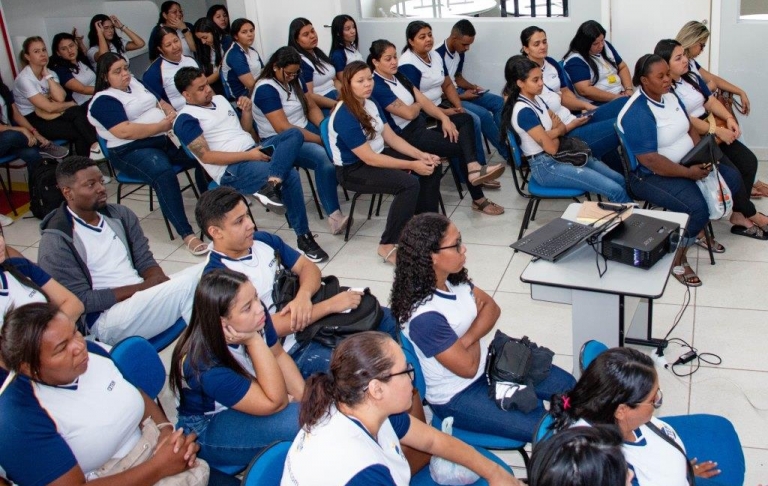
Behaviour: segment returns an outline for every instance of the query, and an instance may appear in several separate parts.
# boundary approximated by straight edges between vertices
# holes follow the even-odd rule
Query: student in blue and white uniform
[[[301,77],[307,87],[308,94],[323,111],[326,117],[334,107],[338,96],[338,85],[337,72],[331,59],[318,47],[318,36],[312,24],[308,19],[299,17],[290,22],[288,45],[294,48],[301,56]]]
[[[387,223],[380,240],[377,252],[387,263],[394,263],[398,240],[403,227],[414,214],[438,211],[441,172],[439,157],[417,149],[395,134],[386,121],[386,114],[376,102],[370,99],[373,89],[372,72],[364,62],[356,61],[344,68],[340,102],[334,110],[328,123],[328,139],[339,181],[347,190],[394,195],[387,219]]]
[[[474,123],[480,127],[483,134],[493,145],[501,156],[506,160],[508,156],[506,144],[502,142],[499,133],[503,103],[502,97],[468,81],[463,75],[463,71],[466,53],[474,42],[476,33],[475,28],[469,20],[464,19],[459,21],[452,27],[450,35],[436,50],[445,63],[446,72],[458,94],[462,106],[473,118]]]
[[[195,55],[196,61],[207,77],[208,83],[217,95],[224,95],[224,90],[221,75],[221,70],[223,59],[223,50],[221,33],[218,27],[213,21],[206,17],[201,17],[194,25],[194,32],[196,48]]]
[[[107,52],[112,52],[121,56],[127,59],[126,52],[136,50],[143,48],[145,44],[144,40],[120,21],[115,15],[108,16],[103,14],[97,14],[91,18],[88,35],[89,47],[86,53],[92,67],[95,66],[101,56]],[[121,37],[116,33],[117,29],[130,38],[126,44]]]
[[[158,51],[160,55],[148,68],[142,78],[143,84],[158,98],[168,103],[177,111],[184,107],[185,103],[184,99],[177,89],[174,83],[174,75],[183,67],[197,68],[199,64],[191,57],[182,55],[182,42],[175,30],[167,27],[161,27],[156,30],[155,39]]]
[[[617,127],[624,135],[630,151],[636,156],[638,167],[629,176],[629,183],[634,194],[639,198],[672,211],[688,213],[689,219],[686,228],[687,233],[681,241],[682,250],[677,252],[673,265],[682,267],[685,273],[673,273],[676,279],[688,286],[700,286],[702,282],[688,263],[686,255],[688,248],[693,245],[709,220],[709,212],[706,201],[695,182],[706,177],[713,169],[702,164],[686,167],[679,164],[680,160],[699,142],[699,135],[690,123],[685,107],[675,94],[669,92],[672,83],[667,62],[658,55],[648,54],[641,57],[636,64],[633,80],[638,89],[622,110],[617,120]],[[731,167],[721,164],[718,169],[722,178],[733,192],[741,187],[740,174]],[[761,239],[766,239],[758,227],[753,233]],[[753,226],[744,217],[746,225]]]
[[[287,130],[294,128],[300,129],[304,137],[296,162],[297,166],[314,170],[320,201],[328,217],[328,223],[333,234],[339,234],[345,230],[348,220],[341,211],[338,197],[336,171],[326,152],[319,134],[319,125],[324,117],[300,76],[301,58],[293,47],[286,46],[277,50],[270,58],[257,81],[252,100],[253,117],[263,144],[269,144],[272,139]]]
[[[343,14],[335,17],[331,24],[331,33],[332,37],[331,48],[329,52],[329,56],[336,71],[336,77],[340,82],[343,69],[346,65],[353,61],[364,61],[365,59],[358,49],[359,40],[357,28],[355,20],[349,15]]]
[[[456,115],[465,114],[473,117],[473,125],[475,137],[476,159],[483,166],[486,162],[486,156],[483,146],[481,124],[474,121],[473,115],[468,113],[463,107],[457,91],[449,75],[448,70],[443,59],[438,52],[433,50],[434,44],[432,29],[430,25],[422,21],[413,21],[406,27],[406,44],[402,51],[399,70],[435,105],[439,107],[447,115],[453,119]],[[500,188],[498,182],[490,181],[486,187],[493,188]],[[460,122],[453,122],[458,126]]]
[[[379,332],[369,331],[346,338],[334,351],[329,372],[315,375],[308,380],[300,416],[302,428],[289,450],[282,475],[282,486],[338,486],[355,484],[405,486],[411,481],[411,471],[401,446],[407,446],[465,466],[494,485],[516,485],[520,484],[504,468],[484,457],[472,447],[410,416],[407,412],[411,406],[414,374],[412,365],[408,364],[401,348],[391,337]]]
[[[232,24],[232,44],[225,52],[222,67],[221,77],[223,82],[226,97],[231,101],[243,96],[251,97],[257,78],[262,71],[264,64],[258,52],[253,46],[255,35],[255,24],[247,19],[241,18],[235,20]]]
[[[467,249],[456,226],[441,214],[423,214],[414,217],[406,226],[401,237],[390,306],[405,335],[413,344],[426,381],[426,399],[439,417],[454,416],[454,426],[467,430],[503,436],[517,440],[528,441],[545,411],[540,402],[529,411],[501,410],[489,396],[489,387],[485,372],[486,351],[489,337],[500,316],[500,309],[491,296],[472,284],[465,267]],[[570,389],[576,381],[571,375],[554,365],[548,377],[536,386],[535,395],[546,401],[554,394]]]
[[[193,25],[184,21],[184,15],[182,7],[178,2],[171,0],[166,0],[161,4],[158,22],[149,35],[149,41],[148,50],[150,61],[154,61],[158,54],[156,42],[156,30],[162,27],[168,27],[174,29],[177,33],[182,42],[183,55],[191,57],[194,55],[195,49]]]
[[[226,51],[233,42],[231,35],[231,27],[229,13],[226,5],[220,4],[213,4],[208,10],[205,16],[216,25],[224,51]]]
[[[521,52],[542,68],[544,86],[540,96],[554,113],[561,113],[560,108],[564,107],[571,112],[589,111],[587,123],[573,129],[571,134],[586,142],[596,158],[605,162],[610,167],[619,172],[623,171],[619,154],[617,150],[619,143],[614,127],[618,113],[629,98],[621,97],[596,107],[588,101],[578,98],[568,86],[568,76],[558,62],[548,56],[548,42],[546,32],[537,26],[532,26],[523,30],[520,35],[522,47]],[[572,121],[572,113],[562,114],[560,118],[567,124]]]
[[[60,33],[55,35],[52,41],[52,47],[53,53],[49,62],[49,67],[56,73],[60,84],[65,90],[67,94],[67,100],[74,100],[79,106],[88,102],[94,93],[94,88],[96,77],[93,67],[84,53],[80,50],[76,38],[70,33]]]
[[[105,485],[119,482],[146,486],[194,467],[208,467],[195,457],[198,449],[194,435],[186,435],[176,432],[159,406],[145,394],[125,380],[103,347],[97,343],[85,341],[72,320],[51,303],[33,303],[18,308],[9,314],[0,334],[0,355],[15,378],[6,381],[0,395],[0,466],[12,482],[20,484],[82,484]],[[97,470],[113,459],[118,460],[130,453],[139,442],[144,428],[158,426],[160,433],[156,450],[147,461],[106,478],[99,478]]]
[[[592,19],[581,24],[570,44],[569,49],[564,57],[564,67],[574,86],[577,96],[582,100],[597,105],[603,104],[623,96],[632,96],[633,90],[630,70],[613,46],[605,40],[606,30],[597,22]]]
[[[382,39],[372,42],[367,62],[374,70],[374,86],[372,97],[385,111],[388,123],[394,132],[416,148],[442,157],[457,158],[462,175],[468,182],[467,187],[473,201],[472,209],[490,215],[502,215],[505,209],[494,203],[484,196],[482,188],[483,182],[492,181],[503,173],[505,167],[501,164],[484,168],[475,160],[476,154],[473,125],[470,117],[462,114],[456,115],[450,118],[427,98],[398,69],[397,55],[395,47],[391,42]],[[426,119],[422,112],[431,116],[438,121],[438,126],[433,129],[427,129]]]
[[[689,459],[684,452],[685,448],[680,438],[671,426],[654,416],[654,412],[663,405],[663,394],[653,360],[641,352],[631,348],[612,348],[598,355],[587,368],[573,389],[563,394],[552,397],[549,414],[555,419],[549,430],[556,432],[572,427],[608,424],[617,426],[624,440],[622,451],[635,477],[632,484],[639,486],[663,485],[672,486],[686,486],[690,484],[687,476]],[[716,477],[720,472],[717,468],[717,464],[707,460],[697,463],[692,461],[697,485],[702,478]],[[718,443],[712,446],[712,453],[717,452]],[[662,434],[679,446],[675,448]]]
[[[271,319],[254,286],[243,273],[224,268],[207,272],[201,279],[195,294],[192,320],[174,348],[169,381],[172,390],[180,396],[177,425],[187,433],[196,433],[200,447],[199,456],[216,466],[233,466],[245,468],[260,450],[275,441],[291,440],[298,431],[299,404],[304,392],[304,381],[292,359],[283,350]]]
[[[504,130],[513,129],[517,138],[523,155],[528,157],[532,176],[540,185],[552,187],[571,187],[602,195],[615,202],[632,202],[624,187],[625,183],[623,175],[615,171],[602,162],[591,156],[585,165],[580,167],[556,161],[552,156],[559,150],[559,137],[586,122],[585,117],[575,118],[567,125],[557,113],[553,113],[540,96],[543,90],[542,71],[537,64],[521,55],[510,57],[506,64],[505,71],[506,84],[504,90],[507,96],[504,107]],[[561,116],[569,114],[565,109],[561,107],[564,112]]]
[[[749,189],[753,187],[756,178],[758,162],[757,157],[751,150],[738,140],[741,130],[735,118],[710,91],[702,77],[690,71],[688,60],[681,45],[676,40],[666,39],[657,43],[654,53],[659,55],[670,64],[670,75],[673,81],[672,90],[678,96],[685,107],[692,125],[701,136],[711,132],[720,140],[719,147],[725,156],[720,161],[731,166],[738,171],[742,178],[742,188],[733,194],[733,213],[730,221],[737,224],[731,231],[737,234],[753,231],[742,224],[742,216],[748,218],[764,232],[768,231],[768,217],[758,211],[750,199]],[[708,121],[710,114],[726,122],[726,127],[716,127],[714,120]],[[707,248],[706,241],[699,238],[697,245]],[[713,251],[725,248],[718,244]]]
[[[179,183],[173,164],[190,169],[194,168],[198,187],[202,193],[208,187],[199,165],[172,143],[167,134],[171,129],[176,114],[172,106],[165,101],[159,99],[131,74],[124,59],[113,53],[106,53],[100,58],[97,70],[96,93],[88,108],[88,118],[108,147],[111,162],[118,170],[142,179],[149,179],[157,194],[161,209],[176,231],[183,239],[189,251],[195,255],[207,254],[207,247],[195,234],[186,217]]]

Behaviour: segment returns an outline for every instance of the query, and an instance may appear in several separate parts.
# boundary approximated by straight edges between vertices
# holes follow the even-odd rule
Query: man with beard
[[[169,278],[154,259],[137,217],[128,207],[107,203],[107,195],[100,171],[94,161],[86,157],[75,156],[64,159],[56,168],[57,183],[66,201],[51,213],[41,223],[42,236],[39,246],[39,265],[80,299],[84,303],[87,333],[100,341],[111,345],[127,337],[135,335],[151,338],[168,329],[181,317],[188,323],[199,272],[184,271]]]

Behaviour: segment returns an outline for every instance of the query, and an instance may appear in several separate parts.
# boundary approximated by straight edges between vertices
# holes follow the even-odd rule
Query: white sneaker
[[[0,214],[0,226],[5,227],[9,226],[15,222],[14,219],[2,214]]]
[[[90,153],[90,158],[95,161],[99,161],[105,159],[105,158],[98,143],[98,141],[91,146]]]

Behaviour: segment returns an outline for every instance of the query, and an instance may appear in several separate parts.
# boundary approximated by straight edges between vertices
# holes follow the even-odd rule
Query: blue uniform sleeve
[[[34,263],[25,258],[16,257],[8,259],[8,263],[12,265],[21,273],[27,277],[33,282],[40,287],[44,286],[51,279],[50,275]]]
[[[106,95],[102,95],[92,102],[89,109],[92,116],[108,130],[121,123],[128,121],[128,118],[122,103],[112,96]]]
[[[386,81],[382,79],[378,76],[374,76],[374,86],[371,97],[375,101],[382,107],[387,107],[398,99]]]
[[[581,58],[574,57],[570,59],[565,63],[564,68],[571,80],[573,84],[583,81],[591,81],[592,78],[592,74],[588,64]]]
[[[465,54],[461,52],[460,56],[459,54],[460,58],[456,71],[455,75],[461,74],[463,71],[463,67],[465,58]],[[446,71],[447,73],[447,68]]]
[[[292,269],[300,258],[301,254],[297,251],[288,245],[277,235],[271,233],[260,231],[254,232],[254,240],[259,241],[268,245],[278,252],[282,261],[286,268]]]
[[[367,467],[361,470],[348,481],[345,486],[397,486],[389,470],[389,468],[381,464],[376,464]]]
[[[395,432],[399,439],[402,439],[407,433],[410,428],[411,421],[410,416],[406,411],[402,413],[396,414],[389,416],[389,420]]]
[[[166,101],[169,102],[162,80],[161,66],[163,59],[159,56],[149,67],[145,72],[142,78],[142,81],[145,87],[157,97]]]
[[[458,339],[457,333],[451,328],[444,315],[432,310],[419,315],[411,320],[409,327],[409,336],[411,340],[422,352],[426,357],[430,358],[435,356],[450,348]]]
[[[266,306],[262,303],[264,310],[266,318],[264,329],[264,336],[265,342],[269,348],[275,345],[281,345],[271,317]]]
[[[421,89],[420,84],[422,74],[416,66],[408,64],[409,65],[401,65],[398,70],[409,79],[417,88]]]
[[[254,102],[259,109],[265,114],[271,113],[275,111],[284,109],[278,92],[272,85],[261,84],[256,90],[254,94]]]
[[[605,44],[610,51],[617,65],[617,66],[623,62],[623,60],[611,43],[605,40]]]
[[[338,138],[351,150],[355,149],[368,142],[368,140],[359,122],[349,111],[345,105],[343,105],[337,112],[333,120],[333,129],[338,134]]]
[[[200,374],[200,383],[205,394],[226,407],[231,408],[245,397],[252,381],[247,378],[226,367],[221,366],[217,366],[204,371]]]
[[[238,77],[242,75],[250,73],[250,68],[246,57],[242,50],[238,48],[232,48],[226,57],[226,61],[232,72]]]
[[[74,79],[74,75],[70,69],[65,66],[58,65],[52,69],[59,78],[59,84],[63,86],[68,82],[73,79]]]
[[[642,97],[636,100],[623,116],[621,122],[621,127],[628,145],[635,155],[640,155],[648,153],[653,153],[658,151],[657,127],[655,118]]]
[[[330,58],[335,69],[337,73],[342,72],[346,66],[346,55],[343,49],[337,49],[332,50],[330,54]]]
[[[300,66],[301,72],[301,79],[306,83],[312,83],[314,79],[314,67],[308,63],[302,58]]]
[[[184,145],[188,145],[201,135],[203,135],[203,131],[201,127],[198,119],[187,113],[183,113],[177,117],[174,123],[173,130],[176,135]]]
[[[711,91],[707,85],[706,81],[699,75],[694,74],[698,82],[698,83],[706,102],[712,94],[712,92]]]
[[[227,52],[227,51],[231,46],[233,42],[232,36],[227,34],[222,37],[220,41],[222,49],[222,52]]]
[[[523,130],[527,132],[532,129],[536,127],[541,125],[541,121],[532,108],[526,107],[520,110],[517,115],[517,123]]]

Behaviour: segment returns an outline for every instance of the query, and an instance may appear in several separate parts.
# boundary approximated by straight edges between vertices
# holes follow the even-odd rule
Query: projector
[[[638,214],[632,214],[628,218],[605,234],[601,241],[601,254],[607,259],[640,268],[648,269],[670,252],[675,251],[678,238],[679,224],[672,222]]]

